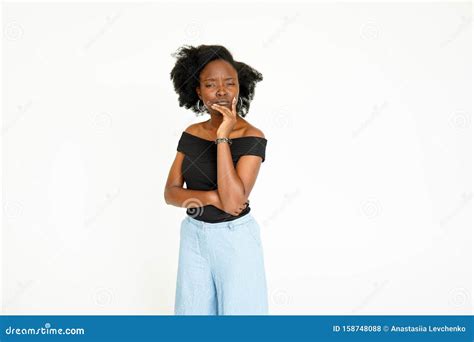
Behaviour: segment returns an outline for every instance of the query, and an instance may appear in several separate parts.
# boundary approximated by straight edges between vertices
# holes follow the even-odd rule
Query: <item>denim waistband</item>
[[[186,220],[190,223],[198,227],[199,228],[232,228],[248,222],[254,219],[250,212],[245,215],[237,219],[230,221],[211,223],[198,220],[188,215],[185,219]]]

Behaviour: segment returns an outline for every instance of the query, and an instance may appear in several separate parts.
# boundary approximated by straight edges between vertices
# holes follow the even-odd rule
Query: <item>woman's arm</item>
[[[245,190],[241,180],[240,179],[237,174],[233,162],[230,147],[228,143],[219,143],[217,146],[217,178],[219,199],[221,197],[225,211],[232,212],[238,209],[239,204],[246,202],[245,194]]]
[[[233,212],[237,211],[242,203],[246,203],[257,178],[262,161],[261,157],[252,155],[247,155],[241,156],[235,167],[233,163],[230,146],[226,143],[219,143],[217,149],[217,173],[218,193],[226,212]],[[246,135],[264,137],[263,132],[255,128]]]
[[[170,205],[189,208],[200,207],[207,205],[212,205],[224,211],[224,206],[221,201],[217,190],[195,190],[183,188],[184,180],[181,171],[182,162],[184,158],[184,154],[178,151],[177,154],[169,172],[168,178],[165,186],[164,195],[165,202]],[[238,215],[246,207],[246,203],[238,207],[240,209],[229,213],[232,215]]]
[[[217,151],[217,179],[219,196],[222,201],[226,212],[233,212],[238,210],[239,204],[246,202],[257,177],[262,160],[259,156],[241,156],[235,168],[233,163],[230,146],[226,142],[218,144]],[[217,138],[228,138],[234,127],[237,122],[237,113],[236,108],[238,99],[234,97],[232,103],[232,109],[216,104],[211,105],[211,108],[219,112],[223,115],[223,120],[217,131]],[[263,132],[253,126],[248,126],[245,135],[256,136],[264,138]]]
[[[210,191],[196,190],[187,189],[180,187],[176,186],[172,186],[165,189],[165,200],[167,204],[179,207],[193,208],[200,207],[212,204]]]
[[[164,195],[165,202],[170,205],[189,208],[200,207],[211,204],[212,200],[211,195],[208,191],[185,189],[183,187],[184,181],[181,170],[182,164],[185,154],[178,151],[174,161],[170,169],[166,184],[165,186]]]

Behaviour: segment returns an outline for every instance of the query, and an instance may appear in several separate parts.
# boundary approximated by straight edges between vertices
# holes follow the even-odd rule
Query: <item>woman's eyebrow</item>
[[[208,78],[204,79],[205,81],[210,80],[215,80],[215,78]],[[233,77],[229,77],[224,80],[235,79]]]

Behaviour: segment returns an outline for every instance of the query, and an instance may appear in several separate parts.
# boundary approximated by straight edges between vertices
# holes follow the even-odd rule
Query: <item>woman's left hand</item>
[[[223,114],[223,121],[219,127],[217,131],[217,138],[221,138],[225,137],[228,138],[234,127],[237,121],[237,116],[236,107],[237,101],[235,96],[232,101],[232,110],[226,107],[216,104],[212,104],[211,108],[216,110]]]

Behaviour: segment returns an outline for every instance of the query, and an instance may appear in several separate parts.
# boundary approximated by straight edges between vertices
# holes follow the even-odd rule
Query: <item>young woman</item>
[[[168,175],[164,195],[167,204],[187,208],[186,215],[181,224],[179,260],[175,304],[175,315],[263,315],[268,313],[267,289],[259,224],[250,213],[249,197],[264,159],[267,141],[262,131],[244,119],[254,96],[255,84],[263,79],[260,73],[244,63],[235,61],[229,51],[223,46],[201,45],[197,47],[183,46],[173,55],[177,60],[170,74],[175,90],[179,96],[179,105],[200,114],[209,113],[210,119],[189,126],[183,131],[177,147],[177,153]],[[183,188],[184,181],[187,187]]]

